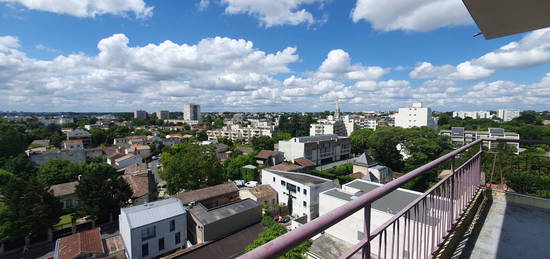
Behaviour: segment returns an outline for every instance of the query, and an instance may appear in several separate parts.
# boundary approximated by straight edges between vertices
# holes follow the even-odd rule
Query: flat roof
[[[311,175],[303,173],[289,172],[273,170],[263,169],[269,172],[280,176],[294,181],[298,182],[307,186],[312,186],[320,184],[327,182],[331,182],[331,180]]]
[[[260,206],[257,202],[249,198],[242,200],[240,200],[217,207],[208,209],[199,203],[189,208],[190,213],[195,216],[198,221],[204,225],[206,225],[223,219],[255,208]]]
[[[172,198],[161,200],[136,206],[128,207],[121,209],[121,213],[125,214],[128,220],[131,229],[143,226],[177,216],[186,213],[186,211],[182,204],[178,199]]]
[[[310,136],[306,136],[296,137],[292,139],[295,141],[289,140],[292,142],[296,142],[305,143],[321,141],[333,140],[346,138],[348,137],[341,137],[335,134],[326,134],[328,135]]]

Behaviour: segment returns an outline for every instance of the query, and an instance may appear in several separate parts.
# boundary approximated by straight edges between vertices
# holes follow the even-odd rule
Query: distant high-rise
[[[395,118],[395,126],[398,127],[407,128],[427,126],[428,127],[435,128],[436,124],[432,116],[431,108],[422,106],[422,103],[413,103],[412,107],[404,108],[400,108]]]
[[[147,112],[143,110],[138,110],[134,112],[134,119],[138,119],[143,120],[147,119]]]
[[[184,120],[187,121],[201,121],[201,116],[200,105],[196,104],[185,104],[184,107]]]
[[[163,110],[159,110],[161,111],[157,111],[156,114],[157,119],[166,120],[164,119],[169,119],[169,111]]]
[[[511,121],[511,120],[520,116],[520,111],[516,109],[499,109],[498,112],[497,116],[503,120],[504,121]]]

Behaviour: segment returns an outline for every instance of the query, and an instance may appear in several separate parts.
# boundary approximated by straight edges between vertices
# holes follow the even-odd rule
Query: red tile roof
[[[71,259],[91,254],[103,254],[104,250],[100,234],[99,228],[94,229],[78,233],[65,237],[58,239],[56,244],[55,253],[57,254],[57,258],[62,259]]]
[[[59,197],[75,193],[76,187],[76,186],[78,183],[78,181],[72,181],[74,182],[70,182],[61,184],[54,185],[50,187],[50,191],[52,191],[54,196]]]
[[[200,189],[185,192],[181,192],[174,195],[172,197],[179,199],[182,203],[187,204],[194,201],[198,202],[201,201],[220,196],[240,191],[239,190],[236,185],[232,182],[221,184]]]
[[[294,162],[302,166],[307,167],[315,167],[316,165],[316,164],[309,160],[303,157],[298,158],[294,159]]]
[[[260,159],[268,159],[270,157],[275,156],[279,153],[277,151],[269,150],[262,150],[253,158]]]
[[[278,164],[271,167],[265,169],[269,169],[283,171],[287,171],[294,172],[299,171],[304,169],[304,167],[302,166],[297,165],[285,162]]]

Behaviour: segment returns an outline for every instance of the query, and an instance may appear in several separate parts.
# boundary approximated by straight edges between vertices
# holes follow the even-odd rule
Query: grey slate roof
[[[206,225],[220,220],[246,211],[254,209],[260,206],[257,202],[249,198],[242,200],[240,200],[217,207],[208,209],[199,203],[189,208],[190,213],[201,223],[204,225]]]
[[[320,184],[327,182],[331,182],[331,180],[311,175],[303,173],[289,172],[273,170],[271,170],[263,169],[269,172],[280,176],[297,182],[303,184],[307,186],[312,186]]]
[[[141,205],[123,208],[121,209],[121,213],[127,217],[130,228],[132,229],[136,228],[177,216],[186,213],[186,210],[178,199],[172,198],[161,200]]]
[[[369,167],[375,165],[374,159],[366,152],[364,152],[361,156],[354,161],[353,164],[361,166]]]

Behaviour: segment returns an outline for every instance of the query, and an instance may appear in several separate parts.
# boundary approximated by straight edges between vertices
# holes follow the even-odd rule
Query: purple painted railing
[[[468,207],[481,187],[481,158],[483,141],[516,142],[532,144],[547,144],[548,141],[531,141],[496,139],[479,139],[447,154],[347,203],[284,235],[267,243],[244,255],[239,258],[275,258],[323,231],[361,209],[364,209],[364,230],[366,234],[365,238],[340,257],[349,258],[362,249],[362,258],[370,258],[370,254],[382,258],[430,258],[438,249],[447,236],[453,229],[454,225]],[[451,173],[402,210],[372,232],[370,230],[371,204],[386,195],[427,171],[449,160],[451,161]],[[455,168],[455,158],[471,148],[478,148],[478,152],[457,168]]]

